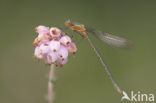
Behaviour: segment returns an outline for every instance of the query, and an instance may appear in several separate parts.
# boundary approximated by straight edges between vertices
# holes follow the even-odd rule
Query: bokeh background
[[[142,93],[152,93],[156,95],[156,46],[155,48],[156,40],[156,1],[148,0],[0,0],[0,73],[0,103],[46,103],[47,86],[49,67],[45,65],[42,61],[40,62],[33,57],[34,48],[32,45],[33,40],[38,35],[34,32],[34,28],[39,25],[54,26],[64,26],[64,22],[68,19],[85,24],[85,25],[96,28],[103,31],[127,38],[133,41],[134,46],[132,50],[122,50],[111,47],[99,41],[91,35],[90,36],[97,48],[100,52],[114,77],[121,89],[125,90],[130,96],[130,91],[133,90],[136,94],[139,90]],[[114,89],[104,69],[99,62],[90,46],[85,39],[78,44],[78,51],[76,55],[69,57],[69,62],[62,68],[56,68],[56,73],[57,81],[55,87],[55,103],[121,103],[121,97]]]

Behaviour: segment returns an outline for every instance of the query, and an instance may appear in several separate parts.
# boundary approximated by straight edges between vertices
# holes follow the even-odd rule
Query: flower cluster
[[[34,55],[37,59],[44,59],[46,63],[46,64],[50,64],[59,63],[62,67],[66,62],[67,64],[68,56],[69,53],[74,54],[76,53],[77,49],[76,45],[71,41],[71,38],[64,33],[59,29],[55,27],[50,28],[45,26],[37,26],[39,27],[35,27],[37,28],[35,29],[38,34],[38,37],[34,39],[33,45],[35,46],[35,50]]]

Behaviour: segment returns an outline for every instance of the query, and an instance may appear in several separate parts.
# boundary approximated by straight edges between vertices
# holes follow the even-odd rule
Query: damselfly
[[[91,46],[99,59],[99,60],[102,64],[105,69],[111,80],[113,85],[119,94],[123,95],[123,92],[119,87],[113,77],[104,61],[95,47],[93,43],[90,39],[88,33],[92,33],[93,34],[97,37],[102,41],[112,46],[120,48],[131,48],[132,44],[131,41],[128,40],[124,38],[120,37],[107,33],[102,32],[98,30],[92,28],[86,27],[82,24],[75,23],[70,21],[71,20],[69,20],[65,22],[65,25],[69,27],[72,31],[75,31],[83,34],[83,35],[88,41]]]

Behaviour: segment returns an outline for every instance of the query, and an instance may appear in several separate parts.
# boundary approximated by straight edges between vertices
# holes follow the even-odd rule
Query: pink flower
[[[44,40],[53,39],[49,36],[51,35],[45,34],[40,34],[39,33],[38,38],[40,41]]]
[[[61,35],[62,31],[59,29],[55,27],[51,27],[53,28],[50,28],[50,34],[52,37],[53,38],[59,38]]]
[[[71,42],[71,38],[68,36],[66,35],[62,37],[61,36],[60,43],[66,46],[70,44]]]
[[[61,59],[57,59],[57,61],[60,65],[61,67],[65,64],[67,63],[68,59],[67,58],[63,60]]]
[[[37,38],[36,37],[33,43],[34,46],[39,46],[40,44],[48,42],[51,38],[48,34],[39,34]]]
[[[67,48],[68,48],[68,52],[74,54],[76,53],[77,49],[76,45],[74,44],[76,43],[71,42]]]
[[[49,34],[49,27],[43,26],[41,25],[35,28],[35,29],[37,33],[42,34]]]
[[[57,57],[56,53],[54,52],[49,52],[47,55],[46,59],[45,60],[47,64],[51,64],[55,63],[58,58]]]
[[[37,37],[36,37],[33,43],[34,46],[38,46],[39,45],[39,41]]]
[[[40,48],[40,52],[41,51],[43,55],[48,53],[51,52],[49,46],[49,44],[41,44],[39,48]]]
[[[58,41],[52,40],[49,44],[51,50],[54,52],[58,51],[60,48],[60,42]]]
[[[38,59],[42,59],[43,57],[42,53],[39,47],[37,46],[35,49],[34,56]]]
[[[66,47],[65,46],[61,46],[57,53],[58,58],[62,60],[66,59],[68,56],[68,51]]]

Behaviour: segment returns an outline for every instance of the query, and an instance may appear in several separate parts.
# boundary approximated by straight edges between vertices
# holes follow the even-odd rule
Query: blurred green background
[[[130,95],[131,89],[135,92],[141,91],[141,93],[152,93],[156,95],[156,46],[155,48],[156,40],[156,1],[148,0],[0,0],[0,48],[0,103],[46,103],[47,86],[49,67],[44,64],[44,62],[38,62],[33,56],[34,48],[32,45],[33,40],[38,35],[34,33],[34,28],[39,25],[54,26],[64,26],[64,22],[68,19],[72,19],[74,21],[79,22],[91,27],[127,38],[133,41],[134,47],[132,50],[127,51],[113,48],[99,41],[91,35],[90,36],[97,48],[100,52],[114,77],[121,89],[125,90]],[[78,44],[78,53],[74,56],[70,56],[69,61],[63,68],[57,68],[56,71],[57,82],[55,86],[55,103],[121,103],[121,96],[116,92],[103,68],[99,62],[90,46],[86,40],[84,40]]]

